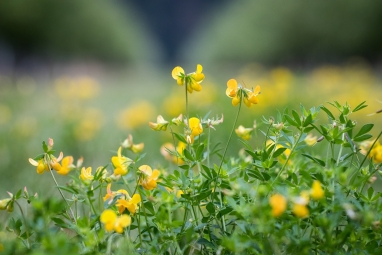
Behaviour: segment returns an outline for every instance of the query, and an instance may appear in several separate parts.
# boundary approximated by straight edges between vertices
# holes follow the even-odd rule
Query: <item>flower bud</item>
[[[11,198],[7,198],[7,199],[0,200],[0,210],[6,210],[9,205],[9,204],[11,200]]]

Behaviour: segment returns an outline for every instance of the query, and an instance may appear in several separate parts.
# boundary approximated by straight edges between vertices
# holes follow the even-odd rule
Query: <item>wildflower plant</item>
[[[227,111],[236,111],[235,119],[228,121],[232,129],[222,137],[215,137],[214,129],[219,129],[224,116],[212,118],[209,113],[202,113],[198,116],[189,116],[188,96],[194,91],[204,93],[200,84],[205,78],[202,65],[197,65],[196,71],[188,74],[179,66],[174,68],[171,75],[179,86],[184,86],[186,111],[178,116],[158,116],[157,121],[148,123],[149,127],[160,135],[167,131],[172,138],[156,151],[170,161],[167,167],[156,163],[144,164],[140,161],[150,159],[150,155],[144,153],[144,143],[134,144],[131,134],[103,165],[93,171],[91,166],[81,167],[87,159],[79,159],[75,165],[73,157],[53,151],[53,139],[43,143],[43,153],[29,160],[39,175],[47,172],[51,175],[60,199],[30,195],[26,188],[0,200],[0,210],[12,212],[16,206],[21,213],[8,220],[7,229],[16,239],[5,239],[0,235],[0,251],[4,254],[93,254],[376,254],[381,253],[381,223],[382,211],[381,194],[375,185],[381,174],[382,148],[379,141],[382,131],[374,139],[371,134],[374,124],[361,125],[352,119],[352,114],[366,107],[365,101],[353,108],[347,103],[341,104],[336,101],[308,109],[301,105],[298,110],[277,111],[274,117],[259,117],[261,124],[246,128],[240,122],[240,113],[243,104],[251,108],[244,110],[257,112],[254,105],[261,103],[260,86],[249,88],[232,79],[220,90],[229,97],[234,108],[227,103]],[[237,136],[243,148],[232,148],[231,139]],[[66,178],[66,185],[60,184],[55,177],[58,173]],[[238,153],[228,156],[228,148]],[[34,213],[26,215],[26,208]],[[259,135],[251,135],[256,131]]]

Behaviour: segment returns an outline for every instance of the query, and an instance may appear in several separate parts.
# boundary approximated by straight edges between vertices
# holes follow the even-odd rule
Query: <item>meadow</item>
[[[379,170],[382,162],[381,134],[382,121],[378,113],[382,106],[382,80],[379,73],[364,63],[351,63],[340,66],[328,65],[306,70],[295,70],[284,67],[268,68],[252,62],[240,68],[221,68],[186,66],[187,73],[181,68],[147,68],[151,71],[131,69],[117,73],[94,71],[87,74],[58,74],[51,77],[14,76],[0,75],[0,200],[0,220],[0,254],[124,254],[128,251],[140,254],[322,254],[330,253],[343,254],[375,253],[380,246],[381,233],[380,176]]]

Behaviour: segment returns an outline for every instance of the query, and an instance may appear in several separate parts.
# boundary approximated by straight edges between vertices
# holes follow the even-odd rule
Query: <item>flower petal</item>
[[[236,80],[235,79],[231,79],[227,81],[227,87],[233,89],[237,90],[236,89],[238,88],[238,84]]]
[[[202,73],[203,68],[202,65],[198,64],[197,63],[196,73]]]
[[[176,66],[172,71],[172,75],[173,79],[177,80],[180,74],[183,73],[184,75],[184,71],[182,67],[178,66]]]

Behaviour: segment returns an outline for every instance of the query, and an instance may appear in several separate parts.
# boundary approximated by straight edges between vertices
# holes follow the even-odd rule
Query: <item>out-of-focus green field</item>
[[[170,132],[153,132],[148,125],[148,121],[156,122],[156,116],[160,114],[167,120],[177,117],[181,113],[185,113],[184,87],[178,86],[171,76],[172,66],[167,68],[141,71],[133,70],[118,73],[106,71],[83,75],[71,75],[63,74],[51,79],[19,75],[15,77],[0,75],[0,193],[4,195],[6,190],[15,191],[25,186],[33,192],[50,195],[54,188],[47,190],[45,182],[52,183],[50,175],[38,175],[34,166],[29,164],[28,159],[42,153],[41,143],[50,137],[54,139],[55,149],[75,158],[84,157],[84,166],[92,166],[94,170],[99,166],[111,163],[110,159],[128,134],[132,134],[136,143],[144,142],[146,155],[142,162],[157,167],[167,167],[170,163],[166,162],[160,153],[160,145],[173,141]],[[262,93],[259,97],[259,104],[249,108],[243,106],[238,124],[251,128],[256,120],[257,131],[250,143],[256,146],[263,142],[261,118],[275,116],[286,107],[297,110],[301,102],[307,108],[324,104],[329,101],[337,100],[341,103],[347,102],[353,107],[366,100],[369,107],[354,114],[353,118],[362,123],[375,123],[374,136],[380,131],[382,126],[381,115],[368,115],[382,108],[382,82],[378,74],[366,65],[356,64],[341,66],[323,66],[308,70],[292,70],[282,67],[268,69],[254,63],[238,68],[214,69],[208,66],[204,66],[205,79],[202,84],[203,88],[202,92],[194,92],[189,96],[190,116],[204,117],[208,113],[212,117],[224,115],[224,123],[212,130],[212,144],[221,143],[223,148],[227,140],[237,109],[231,105],[231,101],[225,94],[227,80],[233,77],[250,89],[260,84]],[[236,148],[242,144],[237,139],[232,139],[231,148]],[[194,71],[195,65],[183,66],[187,73]],[[62,186],[66,180],[60,178],[57,180]],[[315,147],[320,150],[320,144]]]

